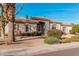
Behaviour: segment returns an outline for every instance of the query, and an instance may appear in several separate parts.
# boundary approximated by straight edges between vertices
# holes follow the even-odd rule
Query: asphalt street
[[[71,49],[68,49],[59,51],[46,53],[37,55],[38,56],[79,56],[79,48],[75,48]]]

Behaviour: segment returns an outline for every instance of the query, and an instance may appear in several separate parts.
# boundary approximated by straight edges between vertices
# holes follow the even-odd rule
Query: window
[[[52,29],[56,29],[56,25],[55,22],[52,26]]]
[[[63,31],[67,30],[66,29],[66,27],[63,27]]]
[[[26,32],[28,32],[28,25],[26,25]]]

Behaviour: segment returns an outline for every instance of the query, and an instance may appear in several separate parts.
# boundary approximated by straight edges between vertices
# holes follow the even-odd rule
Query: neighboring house
[[[72,28],[72,26],[70,25],[66,25],[60,22],[59,22],[52,20],[41,17],[33,17],[29,19],[23,18],[16,18],[15,20],[15,24],[14,22],[15,26],[15,33],[22,32],[20,33],[24,33],[31,32],[29,33],[34,32],[40,32],[38,31],[45,33],[46,34],[49,30],[56,29],[64,31],[65,33],[69,33],[69,32]],[[6,29],[5,33],[8,33],[8,22],[5,28]]]

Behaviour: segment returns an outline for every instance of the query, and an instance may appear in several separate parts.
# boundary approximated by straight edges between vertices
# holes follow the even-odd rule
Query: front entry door
[[[38,22],[37,27],[37,32],[42,32],[44,35],[44,31],[45,27],[44,29],[45,23],[43,22]]]

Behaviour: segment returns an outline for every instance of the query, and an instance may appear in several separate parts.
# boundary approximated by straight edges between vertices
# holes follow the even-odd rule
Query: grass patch
[[[64,39],[63,42],[64,43],[75,42],[79,42],[79,36],[72,36],[74,37]]]

